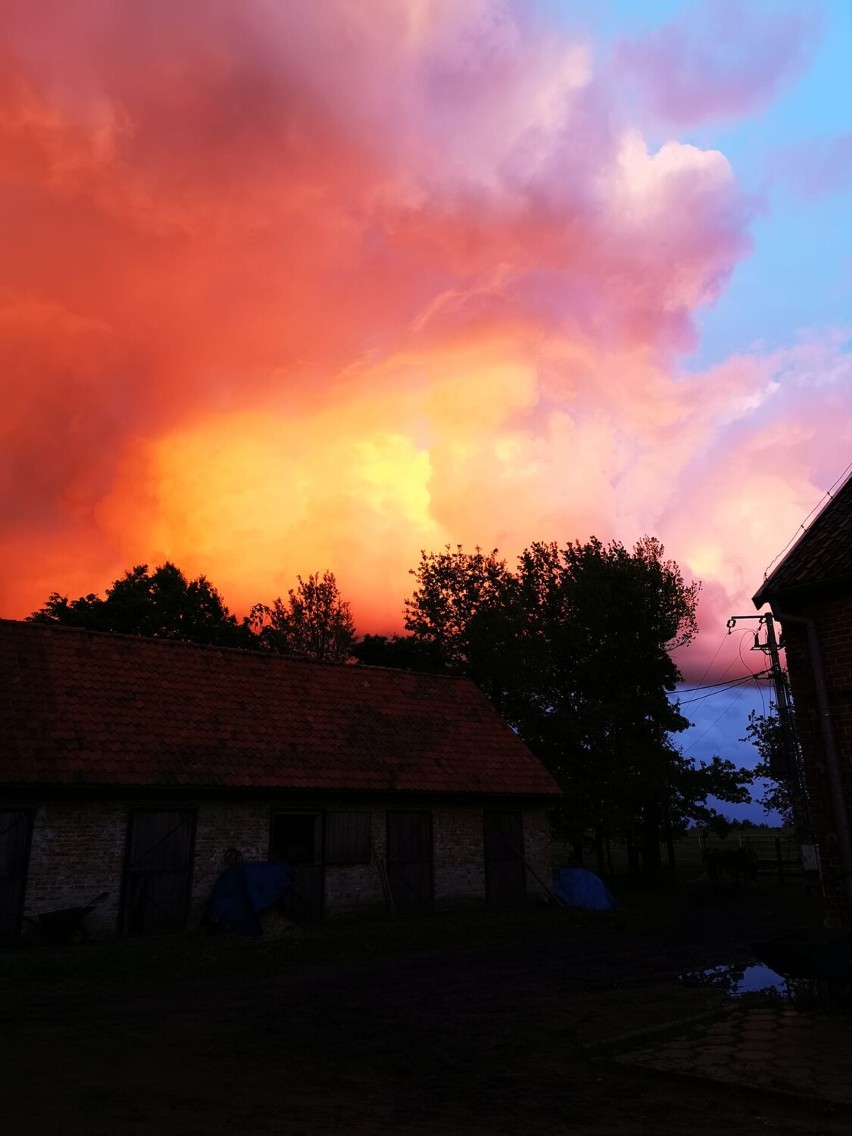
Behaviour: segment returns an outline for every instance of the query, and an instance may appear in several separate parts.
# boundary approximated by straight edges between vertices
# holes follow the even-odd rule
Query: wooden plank
[[[496,906],[511,906],[523,903],[526,898],[526,882],[524,864],[523,833],[522,814],[517,811],[486,812],[484,818],[486,897],[488,904]]]
[[[144,935],[181,931],[185,923],[190,889],[194,813],[190,810],[137,810],[131,814],[122,918],[122,925],[126,933]]]
[[[426,910],[432,907],[432,852],[431,813],[421,810],[393,811],[387,814],[387,851],[386,870],[396,910]]]

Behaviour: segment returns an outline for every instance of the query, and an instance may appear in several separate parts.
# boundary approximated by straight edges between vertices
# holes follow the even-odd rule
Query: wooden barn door
[[[272,824],[270,859],[288,862],[291,873],[291,884],[289,892],[284,901],[284,907],[288,917],[297,922],[319,920],[323,914],[324,886],[324,873],[322,857],[322,813],[302,811],[274,814]]]
[[[184,928],[190,896],[195,812],[189,809],[169,810],[140,810],[131,812],[126,862],[121,925],[124,932],[133,935],[147,935],[179,932]]]
[[[32,813],[28,810],[2,810],[0,814],[0,946],[8,946],[16,943],[20,934],[32,829]]]
[[[522,816],[521,812],[485,812],[485,845],[486,897],[489,905],[508,906],[523,903],[526,897],[526,889]]]
[[[432,837],[431,814],[426,811],[395,811],[387,813],[387,847],[386,864],[389,883],[395,906],[400,912],[411,912],[430,909],[432,905]]]

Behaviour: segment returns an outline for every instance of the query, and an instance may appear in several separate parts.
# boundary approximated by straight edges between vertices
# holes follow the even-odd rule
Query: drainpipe
[[[850,914],[852,914],[852,835],[847,810],[845,806],[843,786],[832,718],[816,626],[812,619],[782,612],[772,604],[773,615],[784,624],[791,623],[806,628],[808,651],[813,673],[825,751],[827,769],[844,878],[846,895]]]

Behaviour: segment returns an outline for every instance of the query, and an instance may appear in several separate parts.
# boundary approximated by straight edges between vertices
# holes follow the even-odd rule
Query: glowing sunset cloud
[[[621,34],[611,51],[590,31],[563,25],[554,6],[486,0],[256,1],[204,5],[157,0],[138,5],[20,1],[0,12],[0,197],[4,219],[0,287],[2,418],[0,613],[21,618],[55,589],[74,595],[104,586],[132,564],[172,559],[191,574],[206,572],[236,611],[285,592],[298,574],[333,569],[363,631],[397,631],[419,551],[458,542],[499,548],[510,558],[533,539],[660,537],[687,574],[704,580],[701,619],[709,634],[682,665],[703,669],[732,610],[746,605],[765,567],[852,455],[848,405],[852,366],[841,334],[827,330],[745,350],[686,373],[685,358],[701,344],[697,318],[724,295],[731,272],[751,254],[753,225],[767,203],[741,185],[723,148],[668,131],[764,107],[802,72],[818,32],[804,5],[790,9],[767,42],[759,20],[742,27],[733,64],[696,48],[686,15],[648,34]],[[642,109],[630,109],[621,84],[635,84]]]

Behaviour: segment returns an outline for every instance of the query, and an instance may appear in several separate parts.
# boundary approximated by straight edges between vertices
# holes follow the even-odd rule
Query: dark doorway
[[[296,922],[322,919],[323,910],[324,876],[322,858],[322,814],[310,812],[275,813],[272,820],[270,859],[287,861],[291,870],[291,888],[283,904],[288,917]]]
[[[0,811],[0,946],[9,946],[17,942],[20,933],[30,849],[32,825],[32,814],[30,810]]]
[[[121,923],[124,932],[133,935],[147,935],[173,933],[183,930],[189,905],[195,815],[193,810],[134,810],[130,816]]]
[[[431,909],[432,903],[432,845],[431,814],[426,811],[395,811],[387,813],[387,868],[388,880],[396,909],[404,913]]]
[[[485,823],[486,900],[490,906],[511,906],[523,903],[526,898],[526,888],[522,816],[521,812],[485,812]]]

